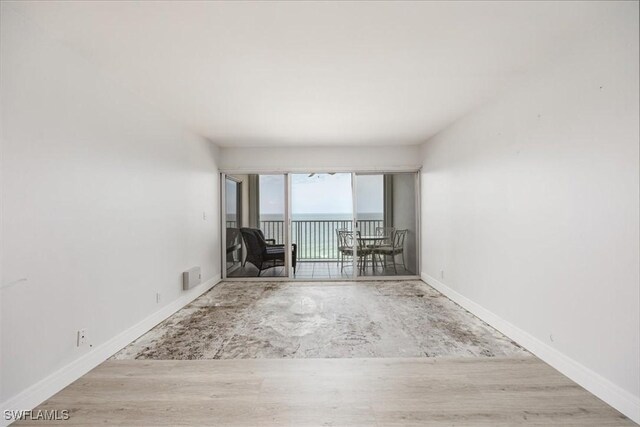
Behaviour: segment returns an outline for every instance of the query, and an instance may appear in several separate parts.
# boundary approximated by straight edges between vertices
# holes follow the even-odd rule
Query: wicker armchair
[[[240,231],[245,244],[247,253],[245,261],[254,264],[258,269],[258,277],[265,270],[279,266],[285,266],[285,245],[275,244],[275,239],[265,239],[262,230],[254,228],[241,228]],[[295,275],[296,265],[296,259],[297,251],[296,244],[292,244],[292,265]],[[267,242],[273,242],[272,244]]]

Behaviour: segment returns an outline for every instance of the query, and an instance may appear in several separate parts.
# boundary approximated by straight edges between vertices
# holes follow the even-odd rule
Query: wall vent
[[[193,267],[184,272],[183,273],[183,290],[187,290],[193,288],[201,283],[201,271],[200,267]]]

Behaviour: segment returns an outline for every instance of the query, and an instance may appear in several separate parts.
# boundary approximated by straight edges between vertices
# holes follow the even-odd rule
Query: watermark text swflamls
[[[49,410],[45,409],[43,410],[4,410],[4,420],[9,421],[22,421],[26,420],[35,421],[62,421],[70,419],[69,410]]]

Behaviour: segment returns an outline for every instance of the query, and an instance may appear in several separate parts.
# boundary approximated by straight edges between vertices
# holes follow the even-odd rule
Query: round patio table
[[[375,248],[376,246],[380,246],[382,245],[378,242],[382,242],[390,240],[390,236],[368,235],[361,236],[357,236],[358,240],[362,242],[366,246]],[[375,275],[376,269],[376,263],[375,258],[372,253],[372,257],[373,271]],[[365,268],[366,266],[366,258],[365,260]],[[364,273],[364,268],[363,271]]]

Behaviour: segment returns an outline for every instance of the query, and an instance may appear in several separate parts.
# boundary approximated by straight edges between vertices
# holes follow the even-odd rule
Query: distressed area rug
[[[116,354],[112,359],[204,359],[273,358],[467,357],[526,356],[528,352],[426,284],[420,281],[374,281],[341,283],[249,282],[222,282]]]

